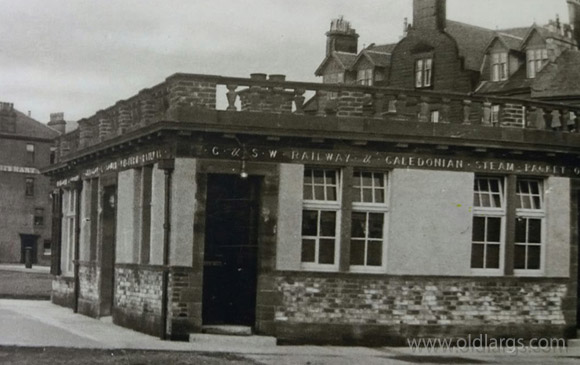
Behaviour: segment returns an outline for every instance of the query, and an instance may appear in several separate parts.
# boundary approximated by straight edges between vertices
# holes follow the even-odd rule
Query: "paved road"
[[[0,346],[55,347],[109,349],[138,349],[225,353],[234,353],[262,364],[371,364],[411,364],[415,363],[430,364],[508,364],[512,365],[525,364],[580,364],[580,349],[570,349],[566,352],[553,354],[518,355],[479,353],[441,353],[435,356],[426,352],[419,355],[408,348],[381,348],[373,349],[357,347],[282,346],[264,345],[249,338],[242,340],[226,336],[211,336],[194,343],[172,342],[162,341],[157,338],[113,325],[110,321],[97,320],[77,314],[73,314],[71,310],[54,305],[46,301],[33,301],[0,299]]]

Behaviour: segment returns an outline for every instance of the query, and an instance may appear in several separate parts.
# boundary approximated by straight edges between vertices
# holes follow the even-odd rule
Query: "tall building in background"
[[[0,107],[0,262],[7,263],[15,263],[24,262],[26,248],[31,249],[33,263],[46,264],[50,263],[51,245],[51,201],[50,196],[51,190],[50,179],[40,174],[39,168],[49,165],[54,154],[53,143],[59,132],[35,120],[23,113],[15,109],[12,103],[1,102]],[[58,127],[61,123],[57,120],[53,120],[52,124]]]

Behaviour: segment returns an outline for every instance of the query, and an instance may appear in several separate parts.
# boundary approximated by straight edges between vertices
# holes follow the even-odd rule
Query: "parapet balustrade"
[[[252,74],[250,78],[225,77],[212,75],[186,74],[175,74],[156,86],[143,90],[129,99],[119,101],[115,105],[78,122],[79,129],[60,137],[60,157],[69,154],[161,120],[176,120],[174,111],[186,108],[200,108],[230,112],[253,112],[283,114],[308,115],[315,117],[326,117],[371,118],[385,121],[394,120],[423,123],[444,123],[482,126],[492,128],[515,128],[545,130],[564,133],[579,133],[580,106],[536,101],[506,97],[492,97],[454,93],[356,85],[328,84],[286,81],[283,75]]]

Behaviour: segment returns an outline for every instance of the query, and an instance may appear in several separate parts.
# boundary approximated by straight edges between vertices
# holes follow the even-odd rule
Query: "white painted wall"
[[[278,214],[277,233],[276,264],[277,270],[300,270],[301,264],[301,237],[302,215],[303,184],[304,166],[296,164],[281,164],[279,167],[280,173]]]
[[[133,169],[119,172],[118,178],[117,195],[117,214],[116,237],[116,263],[133,263],[135,255],[134,235],[135,231],[135,219],[136,211],[135,209],[136,203],[135,199],[136,197],[134,189],[138,171]]]
[[[394,169],[391,175],[391,190],[387,243],[387,273],[401,275],[470,275],[472,220],[471,208],[473,201],[473,188],[474,174],[465,172],[450,172],[402,169]]]
[[[570,197],[570,178],[551,177],[546,180],[545,195],[546,217],[546,226],[545,265],[544,276],[553,277],[570,277],[570,244],[571,240],[570,225],[571,204]]]
[[[175,266],[191,266],[193,257],[194,217],[196,203],[195,196],[197,188],[196,181],[196,159],[178,158],[175,161],[175,169],[172,176],[172,189],[170,251],[170,265]]]
[[[165,202],[165,176],[164,171],[159,169],[157,163],[153,169],[152,178],[151,214],[151,233],[150,260],[150,264],[155,265],[163,265],[163,239],[164,233],[163,229]]]

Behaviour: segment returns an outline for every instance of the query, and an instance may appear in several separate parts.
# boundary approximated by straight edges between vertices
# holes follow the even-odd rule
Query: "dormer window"
[[[540,72],[543,67],[547,64],[548,60],[548,56],[547,49],[543,49],[527,50],[527,78],[535,78],[538,72]]]
[[[415,66],[415,73],[416,77],[415,82],[415,88],[426,88],[432,86],[432,72],[433,62],[432,58],[424,58],[416,60]]]
[[[357,83],[361,85],[372,86],[373,84],[374,79],[373,75],[374,75],[373,69],[362,69],[357,71]]]
[[[508,79],[508,73],[507,52],[502,52],[500,53],[493,53],[491,56],[492,68],[491,66],[492,72],[492,81],[503,81]]]

